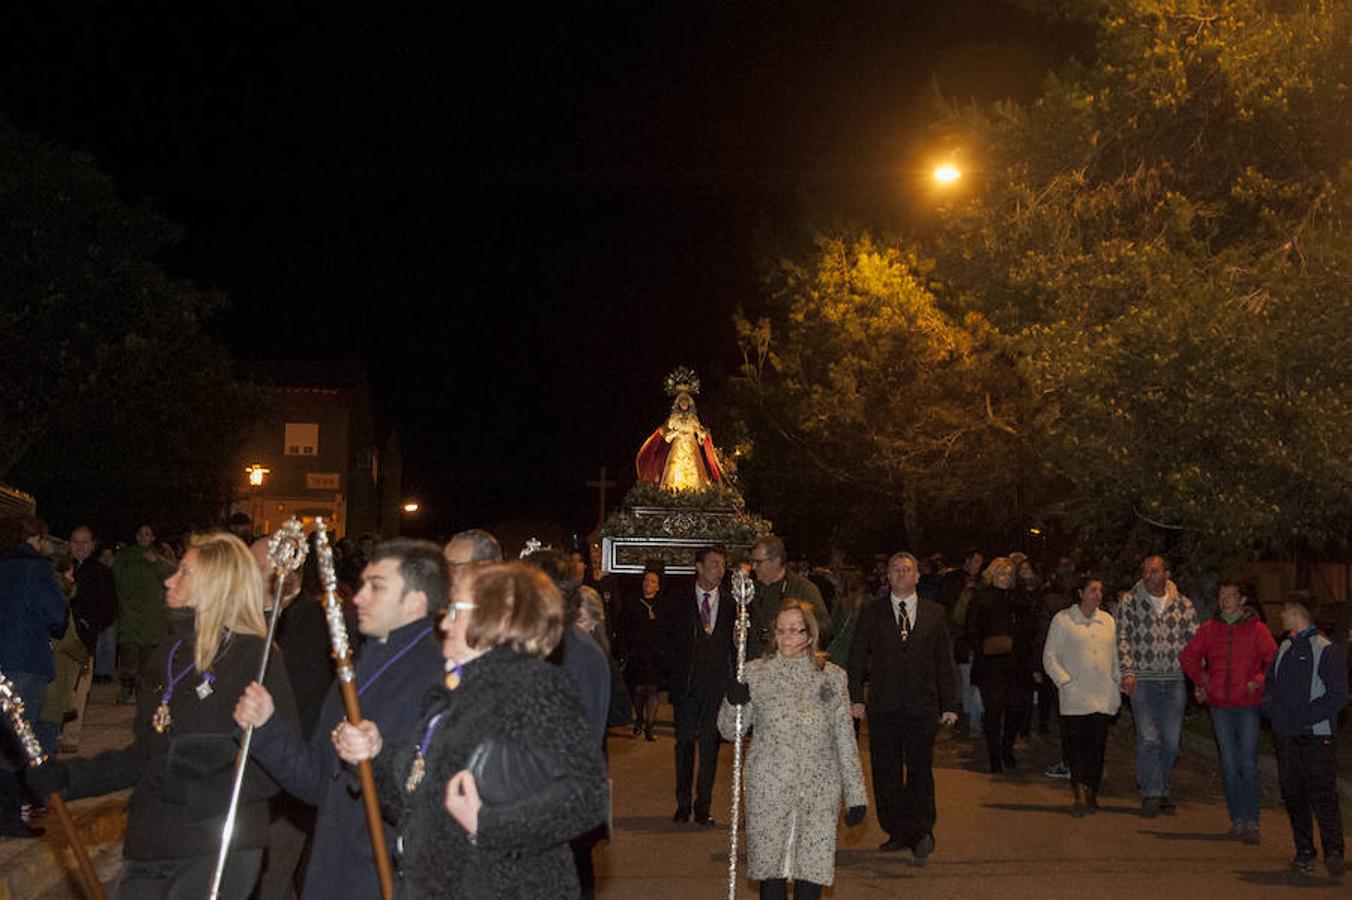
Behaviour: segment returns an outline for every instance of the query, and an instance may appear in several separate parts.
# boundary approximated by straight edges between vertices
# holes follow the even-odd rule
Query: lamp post
[[[267,477],[270,473],[271,469],[258,463],[254,463],[245,468],[248,483],[250,487],[251,501],[250,515],[253,521],[255,529],[261,529],[266,530],[260,522],[263,513],[262,490]]]

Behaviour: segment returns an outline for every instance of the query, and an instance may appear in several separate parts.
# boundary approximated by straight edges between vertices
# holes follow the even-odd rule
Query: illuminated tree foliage
[[[869,417],[913,385],[920,391],[912,411],[921,449],[947,426],[960,435],[949,458],[909,470],[897,453],[888,468],[936,503],[986,494],[994,476],[978,474],[1018,458],[1038,461],[1027,515],[1058,522],[1103,554],[1129,556],[1145,546],[1168,546],[1202,563],[1251,550],[1320,547],[1347,541],[1352,506],[1352,253],[1344,226],[1352,200],[1352,5],[1339,2],[1109,0],[1093,4],[1099,32],[1094,59],[1058,73],[1032,105],[949,110],[939,126],[984,163],[965,195],[944,208],[937,232],[896,249],[870,249],[914,274],[910,253],[931,259],[923,316],[879,313],[845,303],[836,314],[802,311],[823,302],[806,286],[776,296],[764,371],[747,371],[755,390],[790,410],[803,406],[793,425],[805,434],[846,426],[894,434],[895,426]],[[849,353],[863,370],[879,363],[878,356],[824,332],[892,329],[880,344],[921,350],[911,383],[862,376],[845,383],[834,374],[852,363],[799,365],[816,354]],[[1000,375],[1017,371],[1012,387]]]

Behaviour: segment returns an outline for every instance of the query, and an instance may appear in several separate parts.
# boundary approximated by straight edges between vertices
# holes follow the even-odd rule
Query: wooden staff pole
[[[321,578],[325,592],[324,602],[339,686],[347,722],[355,726],[363,721],[361,714],[349,642],[341,604],[337,594],[337,582],[332,551],[328,541],[326,526],[321,518],[316,518],[316,554]],[[393,893],[393,876],[371,761],[363,760],[357,764],[357,768],[379,882],[383,900],[391,900]]]
[[[8,717],[32,767],[42,766],[47,760],[30,724],[24,717],[24,703],[12,683],[0,672],[0,709]],[[48,797],[48,804],[56,813],[65,837],[79,868],[86,890],[91,900],[106,900],[106,896],[63,799],[55,792]]]

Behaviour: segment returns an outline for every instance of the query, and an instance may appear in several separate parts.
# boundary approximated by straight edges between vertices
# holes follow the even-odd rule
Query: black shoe
[[[643,725],[641,721],[637,720],[636,719],[632,727],[632,735],[637,736],[643,731]]]
[[[686,806],[679,806],[671,819],[675,823],[686,823],[690,821],[691,813],[690,807]]]
[[[1073,803],[1071,813],[1074,818],[1082,818],[1086,815],[1087,809],[1087,790],[1085,786],[1080,784],[1073,784]]]
[[[5,822],[0,825],[0,837],[19,838],[37,838],[42,836],[47,832],[44,828],[32,826],[20,819]]]
[[[1099,809],[1099,807],[1096,789],[1085,786],[1085,796],[1084,800],[1087,813],[1096,813]]]
[[[1336,852],[1326,852],[1325,857],[1325,864],[1327,872],[1331,877],[1340,878],[1344,875],[1345,869],[1344,854]]]
[[[1313,850],[1298,850],[1290,862],[1290,868],[1295,871],[1304,874],[1314,874],[1316,855]]]
[[[649,742],[655,742],[652,723],[651,722],[646,724],[644,731],[645,740]]]
[[[913,855],[917,865],[922,866],[926,866],[929,855],[933,852],[935,845],[934,839],[932,835],[926,834],[916,840],[912,849]]]
[[[707,815],[696,815],[694,819],[695,823],[704,827],[711,829],[716,828],[716,821],[712,816],[705,814]]]
[[[895,838],[889,837],[890,838],[878,847],[880,852],[898,852],[903,849],[906,849],[907,845]]]
[[[1168,797],[1163,797],[1159,799],[1159,813],[1172,816],[1177,814],[1177,808]]]
[[[1160,808],[1160,798],[1156,797],[1145,797],[1142,801],[1140,814],[1142,818],[1150,819],[1155,817],[1159,814]]]

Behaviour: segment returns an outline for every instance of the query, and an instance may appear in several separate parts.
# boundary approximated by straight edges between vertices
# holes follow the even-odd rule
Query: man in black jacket
[[[936,817],[932,763],[933,744],[939,725],[951,726],[956,722],[955,671],[945,613],[939,604],[916,597],[919,569],[915,556],[905,552],[893,554],[886,567],[890,593],[870,603],[860,615],[848,665],[852,716],[868,721],[873,782],[878,820],[890,837],[879,849],[890,852],[909,847],[922,865],[934,848],[933,827]]]
[[[112,570],[94,557],[95,537],[89,527],[81,525],[72,531],[69,543],[74,569],[76,591],[70,607],[74,616],[77,633],[91,656],[95,655],[100,634],[116,623],[117,607],[117,596]]]
[[[361,634],[366,638],[355,664],[355,677],[363,717],[376,723],[384,734],[397,737],[410,733],[420,721],[422,697],[443,677],[443,656],[433,622],[448,603],[450,575],[440,548],[429,542],[395,539],[376,546],[363,572],[361,588],[354,599]],[[317,808],[316,829],[301,900],[324,900],[335,897],[369,900],[381,896],[362,796],[344,774],[331,739],[331,730],[346,717],[337,683],[329,689],[309,741],[293,723],[275,721],[271,695],[258,685],[250,685],[235,707],[234,720],[241,727],[256,726],[250,754],[292,795]],[[395,831],[386,825],[387,848],[394,850]]]
[[[716,823],[710,814],[711,795],[716,775],[719,740],[716,718],[725,687],[734,670],[733,626],[736,614],[732,600],[723,585],[727,557],[721,547],[703,547],[695,553],[696,582],[692,587],[666,594],[657,601],[657,628],[659,647],[674,713],[676,730],[675,760],[677,809],[672,820],[679,823],[690,821],[692,810],[692,782],[696,743],[699,748],[699,771],[693,805],[694,821],[711,828]]]

